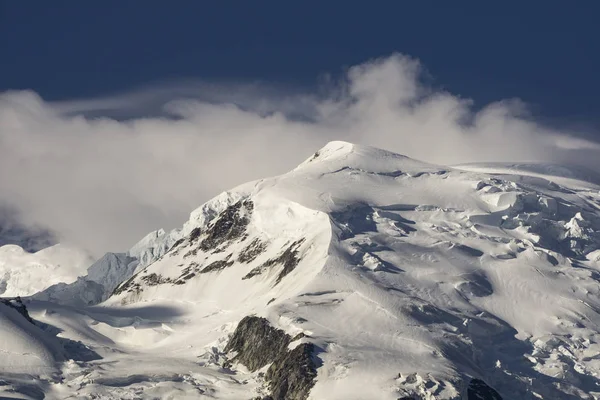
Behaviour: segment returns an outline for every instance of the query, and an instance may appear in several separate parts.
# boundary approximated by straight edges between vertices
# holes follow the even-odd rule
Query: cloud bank
[[[56,103],[47,103],[33,92],[24,91],[0,93],[0,202],[18,208],[26,223],[49,227],[62,239],[89,249],[97,256],[106,251],[123,251],[152,229],[177,227],[186,219],[190,211],[220,192],[247,181],[286,172],[330,140],[343,140],[381,147],[429,162],[447,164],[471,162],[514,161],[576,162],[599,168],[600,144],[537,124],[529,115],[525,104],[517,100],[502,100],[475,110],[472,101],[428,86],[421,79],[423,69],[418,60],[397,54],[350,68],[342,78],[314,94],[265,85],[190,82],[177,86],[164,85],[109,98]]]

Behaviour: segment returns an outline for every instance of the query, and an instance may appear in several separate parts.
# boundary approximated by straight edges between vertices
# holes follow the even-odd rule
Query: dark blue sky
[[[600,132],[600,25],[598,21],[600,5],[593,1],[568,2],[543,1],[494,3],[486,2],[341,2],[291,2],[111,1],[20,1],[0,0],[0,89],[33,89],[49,101],[109,94],[164,80],[192,78],[227,80],[233,79],[273,81],[305,87],[316,83],[318,76],[328,72],[341,73],[344,67],[398,51],[419,58],[427,68],[435,85],[465,97],[473,98],[479,104],[504,98],[519,97],[532,105],[535,113],[553,123],[577,125]]]

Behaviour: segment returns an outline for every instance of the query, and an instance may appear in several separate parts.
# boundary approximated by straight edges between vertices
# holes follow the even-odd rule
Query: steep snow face
[[[0,347],[0,376],[8,376],[20,374],[49,375],[57,371],[56,362],[63,360],[63,350],[59,343],[46,335],[42,330],[24,317],[16,308],[0,302]]]
[[[124,304],[165,299],[177,299],[181,301],[210,302],[219,309],[239,309],[240,316],[258,311],[274,296],[287,296],[296,292],[318,272],[327,255],[331,232],[327,214],[305,208],[284,198],[258,194],[241,199],[226,208],[208,223],[191,231],[188,236],[179,240],[163,257],[140,272],[117,288],[109,304]],[[289,275],[290,279],[283,279]]]
[[[204,226],[227,208],[232,205],[243,197],[243,193],[235,192],[226,192],[221,194],[192,212],[189,219],[181,229],[175,229],[167,233],[162,229],[150,233],[132,247],[127,254],[139,261],[139,267],[142,268],[149,265],[163,256],[178,241],[188,235],[193,229]]]
[[[84,274],[86,269],[93,261],[90,255],[78,249],[59,244],[41,250],[35,253],[30,253],[16,245],[7,245],[0,247],[0,295],[8,297],[21,296],[28,296],[43,290],[52,285],[61,282],[71,283]]]
[[[140,266],[147,266],[165,254],[174,243],[177,240],[181,237],[180,230],[173,230],[172,232],[166,233],[162,228],[149,234],[131,248],[128,253],[129,256],[138,260]]]
[[[73,279],[63,279],[59,273],[52,286],[44,287],[42,291],[35,291],[31,297],[36,300],[48,301],[71,306],[94,305],[107,299],[119,284],[130,279],[134,273],[141,270],[164,256],[176,243],[180,242],[195,229],[205,225],[217,215],[242,198],[242,193],[224,193],[191,213],[190,218],[181,229],[177,229],[167,232],[161,229],[150,233],[137,243],[126,253],[107,253],[88,268],[87,273],[83,274],[73,282]]]
[[[75,306],[88,305],[94,305],[106,300],[115,288],[125,280],[130,278],[139,265],[138,260],[125,253],[108,253],[89,267],[85,276],[79,277],[74,283],[67,283],[61,282],[33,295],[32,298],[36,300],[50,301],[56,303]]]
[[[220,195],[195,211],[181,229],[150,234],[129,252],[141,260],[132,277],[114,289],[114,294],[99,307],[66,307],[40,302],[30,303],[33,317],[60,329],[62,337],[89,345],[102,359],[63,366],[64,379],[45,392],[49,398],[61,398],[75,391],[82,397],[97,393],[107,398],[207,397],[237,399],[285,393],[309,393],[311,399],[600,399],[600,192],[593,182],[505,170],[483,173],[427,164],[383,150],[333,141],[288,174],[243,185]],[[286,369],[300,359],[308,370],[289,377]],[[290,383],[303,381],[302,390],[290,391]],[[240,321],[255,321],[255,327],[238,327]],[[234,354],[254,346],[265,350]],[[261,333],[276,340],[261,341]]]

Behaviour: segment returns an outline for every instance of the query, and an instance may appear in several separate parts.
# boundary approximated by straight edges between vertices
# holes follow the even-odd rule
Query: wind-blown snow
[[[67,353],[75,361],[59,364],[62,376],[45,389],[47,399],[98,394],[107,398],[251,398],[269,393],[261,370],[251,374],[242,364],[228,365],[225,344],[239,321],[249,315],[259,315],[297,339],[290,346],[307,341],[316,345],[317,375],[310,399],[472,399],[475,386],[490,385],[505,399],[600,399],[600,188],[584,177],[551,175],[544,167],[526,173],[514,167],[488,166],[451,168],[428,164],[379,149],[332,141],[288,174],[248,183],[222,194],[194,211],[181,230],[152,232],[127,254],[138,261],[88,271],[86,283],[95,278],[109,286],[121,278],[125,279],[104,303],[91,307],[61,297],[60,305],[37,300],[28,304],[33,317],[59,331],[62,339],[85,344]]]

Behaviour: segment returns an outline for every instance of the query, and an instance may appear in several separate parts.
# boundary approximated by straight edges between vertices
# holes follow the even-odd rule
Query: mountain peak
[[[318,150],[301,164],[297,167],[299,168],[310,163],[323,161],[326,160],[330,160],[334,158],[341,158],[351,153],[354,149],[355,145],[351,143],[343,141],[330,141],[324,146]]]
[[[356,144],[343,141],[331,141],[298,166],[294,171],[313,171],[320,172],[343,169],[360,171],[377,174],[391,174],[401,171],[409,173],[429,172],[433,170],[438,170],[440,167],[420,161],[412,159],[403,155],[371,146]]]
[[[357,145],[349,142],[343,141],[330,141],[328,143],[315,153],[316,157],[324,158],[344,156],[352,152]]]

